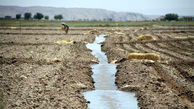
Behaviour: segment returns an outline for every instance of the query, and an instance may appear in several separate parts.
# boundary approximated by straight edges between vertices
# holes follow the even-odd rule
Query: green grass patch
[[[148,26],[156,25],[163,26],[194,26],[194,22],[190,21],[191,22],[179,21],[170,22],[162,21],[154,21],[156,22],[148,21],[139,21],[135,22],[130,21],[122,22],[118,22],[100,21],[56,21],[38,20],[2,20],[1,18],[0,22],[0,26],[11,27],[11,26],[16,27],[23,26],[21,27],[29,26],[33,27],[40,26],[48,26],[59,27],[61,24],[61,22],[65,22],[66,23],[70,26],[75,27],[131,27]]]

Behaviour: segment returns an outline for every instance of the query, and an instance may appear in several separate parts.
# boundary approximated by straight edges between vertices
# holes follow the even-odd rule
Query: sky
[[[0,5],[7,6],[20,6],[24,7],[29,6],[42,6],[70,8],[97,8],[111,10],[121,12],[121,11],[126,12],[135,12],[150,15],[163,15],[167,13],[176,13],[180,15],[194,15],[194,0],[0,0]]]

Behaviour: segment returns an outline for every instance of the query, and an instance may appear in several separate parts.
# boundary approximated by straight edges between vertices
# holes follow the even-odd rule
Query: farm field
[[[13,29],[1,29],[0,48],[1,49],[0,54],[0,89],[1,107],[5,106],[4,107],[8,109],[21,108],[45,108],[52,109],[56,108],[71,109],[86,108],[86,102],[83,98],[82,92],[84,91],[93,89],[93,86],[91,76],[92,72],[89,66],[92,63],[94,63],[95,58],[91,55],[89,50],[85,47],[85,42],[92,42],[95,37],[89,34],[81,35],[85,32],[76,28],[71,29],[70,33],[67,35],[62,31],[58,28],[51,28],[45,27],[40,29],[39,27],[31,28],[25,27],[27,28],[22,28],[21,34],[17,34],[21,30]],[[55,42],[62,40],[67,40],[65,39],[77,41],[73,44],[58,44]]]
[[[120,91],[135,92],[138,102],[138,106],[143,109],[146,108],[167,108],[190,109],[194,108],[194,47],[194,26],[181,26],[177,27],[163,26],[153,26],[149,29],[145,30],[139,29],[142,27],[101,27],[79,26],[70,27],[69,33],[67,34],[58,27],[54,26],[23,26],[21,27],[1,26],[0,30],[0,107],[7,109],[34,108],[62,109],[86,109],[88,103],[84,98],[82,94],[83,92],[94,89],[93,81],[91,77],[92,73],[90,65],[97,62],[96,58],[90,54],[90,50],[86,48],[85,43],[92,43],[98,34],[106,34],[106,40],[103,44],[102,48],[108,57],[109,61],[110,62],[114,60],[119,64],[116,76],[116,83]],[[136,60],[128,60],[127,57],[129,53],[155,53],[161,56],[161,60],[155,62]],[[137,41],[136,38],[143,34],[150,34],[157,40],[147,41]],[[76,42],[74,43],[55,43],[62,40],[71,40]],[[90,34],[89,31],[97,28],[101,33]]]
[[[105,51],[108,57],[110,62],[115,61],[119,62],[118,71],[116,77],[116,83],[120,90],[127,91],[131,91],[136,93],[137,99],[139,103],[139,107],[144,108],[166,108],[187,108],[192,109],[194,106],[194,86],[193,82],[194,78],[194,35],[193,31],[190,31],[191,28],[184,28],[184,30],[180,27],[173,31],[171,27],[156,27],[149,30],[139,30],[136,28],[123,28],[120,32],[125,34],[120,35],[116,34],[112,34],[107,37],[106,42],[103,47],[103,51]],[[161,60],[153,62],[148,61],[136,60],[128,60],[127,57],[130,53],[153,53],[157,54],[161,56]],[[144,34],[149,34],[153,36],[156,40],[148,41],[137,41],[137,37]]]

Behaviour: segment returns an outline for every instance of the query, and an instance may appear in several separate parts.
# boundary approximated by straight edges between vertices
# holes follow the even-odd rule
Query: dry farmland
[[[102,48],[109,58],[109,62],[115,60],[119,64],[116,76],[116,83],[119,89],[124,91],[135,92],[138,102],[139,107],[143,109],[148,108],[174,109],[175,108],[181,109],[194,108],[194,27],[177,27],[175,31],[170,27],[154,26],[148,29],[143,30],[138,27],[70,27],[70,31],[67,35],[58,27],[0,27],[0,107],[3,107],[7,109],[13,109],[38,108],[42,109],[46,108],[51,109],[87,109],[87,103],[82,94],[85,91],[94,89],[93,82],[91,77],[92,73],[90,65],[97,62],[85,45],[87,42],[91,43],[97,34],[90,34],[89,31],[95,28],[103,34],[107,34],[106,40],[103,44]],[[135,60],[127,59],[129,53],[154,53],[159,55],[161,59],[157,61]],[[154,37],[155,40],[137,41],[137,37],[144,34],[149,34]],[[55,43],[58,41],[68,39],[76,42],[74,43]]]

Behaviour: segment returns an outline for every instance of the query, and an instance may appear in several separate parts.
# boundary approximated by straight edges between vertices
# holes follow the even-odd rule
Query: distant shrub
[[[24,15],[24,19],[27,20],[31,19],[32,15],[31,13],[25,13]]]
[[[60,15],[55,15],[54,18],[55,20],[59,20],[63,19],[63,17],[60,13]]]
[[[3,18],[7,19],[11,19],[13,17],[9,16],[6,16]]]
[[[37,13],[34,15],[34,19],[36,19],[40,20],[45,16],[41,13]]]
[[[21,14],[16,14],[16,19],[21,19]]]
[[[44,19],[49,20],[49,16],[45,16]]]
[[[168,14],[166,14],[164,18],[164,20],[172,21],[175,20],[173,21],[178,21],[178,17],[180,17],[176,14],[170,13]]]

